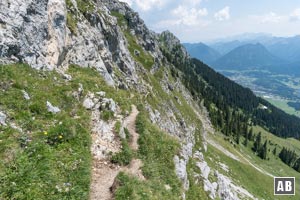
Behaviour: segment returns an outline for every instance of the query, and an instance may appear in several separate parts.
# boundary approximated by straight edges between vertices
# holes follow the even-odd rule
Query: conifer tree
[[[253,148],[252,148],[255,153],[259,153],[261,146],[261,132],[259,132],[259,133],[256,137]]]

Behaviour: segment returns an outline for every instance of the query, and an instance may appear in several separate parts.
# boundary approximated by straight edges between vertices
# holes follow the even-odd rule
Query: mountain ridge
[[[203,43],[199,42],[201,43],[193,43],[195,44],[189,43],[183,43],[183,45],[187,50],[191,56],[200,60],[208,64],[214,63],[213,62],[221,57],[221,54],[212,48]]]
[[[126,4],[115,0],[92,1],[74,0],[45,0],[35,1],[9,0],[0,4],[1,23],[0,36],[0,56],[1,79],[0,88],[0,158],[5,162],[0,164],[0,199],[97,199],[89,194],[97,180],[91,181],[91,176],[98,180],[107,177],[100,174],[94,177],[93,170],[103,172],[107,169],[117,175],[110,184],[104,186],[108,195],[118,200],[129,199],[212,199],[225,198],[231,200],[264,198],[273,199],[272,178],[259,167],[275,172],[262,165],[270,163],[267,158],[260,158],[261,153],[252,152],[251,147],[258,141],[259,131],[255,130],[251,132],[251,128],[260,127],[267,136],[260,139],[267,144],[268,137],[266,129],[281,137],[300,137],[299,119],[288,115],[254,95],[251,91],[231,81],[198,60],[191,58],[176,36],[168,31],[156,34],[149,30],[137,13]],[[298,175],[278,159],[278,155],[269,153],[270,160],[285,170],[276,170],[277,175]],[[291,143],[281,142],[285,145],[277,145],[278,151]],[[259,152],[268,152],[259,142]],[[123,167],[130,171],[117,173]],[[261,186],[257,187],[257,180],[263,182]],[[244,157],[251,156],[251,161],[246,161]],[[136,159],[138,164],[129,166]],[[133,118],[128,125],[128,117]],[[134,173],[129,172],[134,168]]]
[[[208,43],[208,45],[220,52],[224,55],[235,48],[247,44],[251,44],[260,43],[266,47],[272,54],[284,60],[291,62],[299,61],[299,54],[298,54],[300,46],[300,39],[299,41],[300,36],[298,35],[291,37],[278,37],[266,34],[246,34],[245,36],[241,35],[242,36],[234,36],[227,39],[221,39],[215,42]]]
[[[258,68],[263,67],[268,67],[268,66],[272,67],[272,65],[282,64],[286,62],[286,61],[280,59],[273,55],[261,44],[259,43],[255,43],[257,44],[246,44],[238,47],[228,53],[220,58],[212,64],[215,67],[221,69],[236,69],[241,70]]]

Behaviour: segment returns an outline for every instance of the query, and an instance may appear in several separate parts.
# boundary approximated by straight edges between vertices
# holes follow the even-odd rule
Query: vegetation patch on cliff
[[[124,200],[122,199],[181,199],[182,185],[175,173],[175,166],[172,158],[179,153],[179,149],[180,147],[178,142],[170,136],[162,132],[154,125],[148,121],[145,111],[142,111],[138,116],[136,124],[137,131],[140,135],[138,143],[139,143],[139,148],[138,155],[144,163],[142,170],[146,179],[145,181],[141,181],[133,177],[123,173],[120,173],[117,178],[119,185],[115,194],[116,199]]]
[[[132,34],[128,28],[128,22],[124,15],[121,14],[113,10],[112,15],[116,17],[118,21],[118,24],[121,28],[127,40],[128,44],[128,49],[131,54],[131,55],[135,60],[137,62],[141,64],[147,69],[150,70],[154,64],[154,60],[152,56],[147,52],[146,52],[140,44],[139,45],[136,37],[138,36],[132,35]]]

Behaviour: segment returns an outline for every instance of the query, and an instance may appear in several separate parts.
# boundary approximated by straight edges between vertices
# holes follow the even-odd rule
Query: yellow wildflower
[[[61,135],[59,135],[59,139],[62,139],[64,137]]]
[[[48,135],[48,132],[46,131],[44,131],[44,135]]]

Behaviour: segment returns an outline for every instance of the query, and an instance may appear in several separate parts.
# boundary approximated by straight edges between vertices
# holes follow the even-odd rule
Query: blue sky
[[[276,36],[291,36],[300,34],[300,0],[120,0],[128,3],[134,10],[138,12],[149,28],[157,32],[169,30],[175,34],[183,42],[191,42],[208,41],[216,39],[244,33],[270,33]]]

